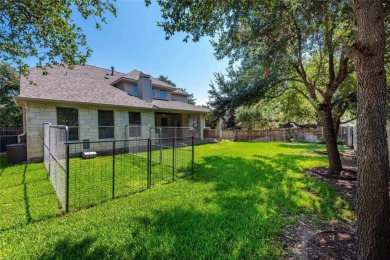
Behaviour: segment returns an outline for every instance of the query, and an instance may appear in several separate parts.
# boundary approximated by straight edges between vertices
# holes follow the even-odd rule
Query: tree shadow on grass
[[[74,241],[69,238],[65,238],[56,242],[53,248],[47,251],[44,251],[42,255],[40,255],[39,259],[98,259],[107,258],[109,249],[107,247],[99,245],[99,246],[93,245],[97,238],[89,237],[85,237]]]
[[[6,156],[0,155],[0,178],[1,176],[7,167],[8,165]]]
[[[195,175],[186,180],[194,183],[194,188],[199,184],[212,185],[210,191],[198,196],[194,195],[197,201],[187,201],[187,204],[163,209],[153,209],[153,217],[143,217],[136,220],[145,224],[145,229],[149,233],[148,240],[139,244],[155,244],[154,249],[148,252],[139,251],[137,256],[141,257],[212,258],[263,258],[279,258],[283,253],[281,243],[279,239],[283,225],[295,218],[303,214],[311,215],[318,214],[320,218],[336,218],[345,205],[339,205],[337,196],[332,187],[319,183],[315,180],[298,173],[302,170],[299,162],[313,159],[309,157],[280,154],[272,158],[272,163],[266,158],[261,159],[257,158],[247,159],[236,157],[208,156],[195,165]],[[164,248],[159,248],[159,244],[165,244]],[[132,245],[131,250],[140,246]]]
[[[0,176],[0,232],[10,230],[61,215],[58,205],[57,199],[51,184],[47,177],[43,164],[19,164],[5,167],[4,174]]]
[[[281,143],[277,145],[280,146],[278,147],[293,149],[299,149],[306,150],[310,152],[312,152],[316,150],[326,151],[326,147],[324,144],[308,143]],[[338,148],[340,152],[344,152],[346,149],[344,145],[338,145]]]

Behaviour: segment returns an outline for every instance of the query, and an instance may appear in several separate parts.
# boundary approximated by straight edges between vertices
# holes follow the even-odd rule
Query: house
[[[113,67],[105,69],[87,65],[80,65],[71,69],[61,66],[46,69],[49,75],[43,76],[40,68],[31,68],[27,77],[22,77],[20,84],[20,95],[14,98],[16,103],[22,107],[24,132],[27,133],[27,157],[29,161],[41,160],[43,156],[43,123],[48,122],[55,124],[68,126],[69,134],[69,141],[86,140],[95,141],[109,139],[126,139],[126,126],[131,125],[144,125],[168,127],[194,127],[198,132],[199,137],[203,139],[203,129],[205,122],[205,115],[210,111],[206,108],[187,103],[187,93],[179,89],[138,70],[134,70],[126,74],[115,71]]]

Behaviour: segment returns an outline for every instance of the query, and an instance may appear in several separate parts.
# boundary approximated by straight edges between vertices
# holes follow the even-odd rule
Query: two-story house
[[[166,83],[138,70],[134,70],[126,74],[115,71],[113,66],[110,70],[86,65],[83,66],[76,66],[72,69],[60,66],[47,69],[48,75],[42,75],[42,70],[37,68],[31,68],[27,77],[22,77],[20,85],[20,95],[15,98],[15,102],[22,107],[24,131],[27,135],[27,157],[29,161],[38,160],[43,157],[43,123],[48,122],[59,125],[67,125],[69,130],[69,141],[86,140],[96,141],[107,139],[126,139],[127,126],[174,127],[193,127],[197,130],[199,138],[203,139],[203,129],[205,122],[205,117],[209,109],[187,103],[188,93]]]

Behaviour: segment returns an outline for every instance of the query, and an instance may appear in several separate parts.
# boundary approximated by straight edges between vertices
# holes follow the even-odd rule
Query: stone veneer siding
[[[48,122],[53,124],[57,124],[57,114],[56,107],[77,107],[79,112],[79,140],[89,139],[91,141],[98,141],[98,110],[114,110],[114,138],[119,140],[127,138],[125,128],[129,121],[128,118],[128,111],[141,112],[141,123],[144,125],[149,125],[154,126],[154,111],[150,111],[127,108],[121,108],[106,106],[97,106],[60,104],[48,103],[28,102],[25,107],[25,130],[27,133],[27,157],[29,161],[41,161],[43,157],[43,123]]]

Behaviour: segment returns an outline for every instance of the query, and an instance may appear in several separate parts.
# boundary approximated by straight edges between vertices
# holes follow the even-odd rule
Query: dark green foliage
[[[0,63],[0,127],[18,126],[22,126],[22,117],[21,108],[16,105],[12,97],[19,95],[19,75],[14,68],[9,65],[5,63]]]
[[[240,108],[237,113],[237,120],[242,124],[243,128],[249,130],[258,129],[271,128],[277,126],[277,113],[280,110],[275,106],[273,106],[262,101],[259,102],[259,103],[249,107]]]
[[[103,1],[85,1],[79,0],[57,1],[48,0],[32,1],[19,1],[3,0],[0,6],[0,33],[1,37],[0,46],[0,59],[6,61],[14,63],[21,67],[21,73],[27,73],[27,64],[25,64],[24,59],[30,57],[35,57],[38,59],[37,66],[51,65],[56,64],[66,64],[71,67],[77,64],[83,64],[90,55],[92,50],[88,48],[85,36],[80,29],[74,22],[73,12],[78,12],[84,19],[93,18],[96,22],[96,28],[100,29],[102,23],[107,23],[104,15],[106,11],[117,14],[111,0]]]
[[[168,76],[160,75],[158,79],[172,86],[176,87],[176,84],[169,79],[168,80]]]

